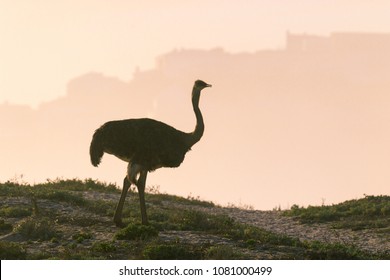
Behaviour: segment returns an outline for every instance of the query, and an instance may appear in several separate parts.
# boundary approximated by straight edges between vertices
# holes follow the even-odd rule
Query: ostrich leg
[[[145,200],[145,188],[147,173],[147,171],[142,171],[140,174],[140,176],[136,185],[137,185],[139,195],[140,203],[141,214],[142,220],[142,224],[147,226],[148,222],[146,209]]]
[[[123,187],[120,199],[117,205],[116,210],[114,216],[114,221],[117,227],[123,227],[122,219],[122,215],[123,207],[126,197],[128,191],[131,185],[130,181],[128,180],[127,175],[124,179],[123,183]]]

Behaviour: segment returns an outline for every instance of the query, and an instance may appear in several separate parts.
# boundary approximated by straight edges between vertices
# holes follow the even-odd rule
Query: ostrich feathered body
[[[186,141],[188,134],[178,130],[162,122],[146,118],[140,119],[132,119],[112,121],[106,123],[96,130],[93,136],[90,148],[91,161],[95,167],[99,164],[104,153],[111,154],[127,162],[133,162],[143,166],[144,170],[151,171],[161,167],[177,167],[183,162],[185,155],[191,148]]]

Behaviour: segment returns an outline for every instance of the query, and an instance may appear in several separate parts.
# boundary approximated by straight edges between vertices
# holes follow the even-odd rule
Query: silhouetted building
[[[288,51],[303,52],[333,51],[344,52],[344,51],[351,52],[361,51],[368,52],[390,51],[390,33],[340,33],[342,32],[333,33],[329,36],[320,36],[305,34],[294,34],[287,32],[286,48]]]

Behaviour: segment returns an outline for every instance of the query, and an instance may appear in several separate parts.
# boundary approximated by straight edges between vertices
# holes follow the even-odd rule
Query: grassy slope
[[[57,180],[32,186],[9,182],[0,184],[0,235],[11,234],[13,238],[0,241],[0,259],[244,259],[259,258],[282,259],[390,259],[389,255],[371,254],[343,244],[329,244],[318,242],[302,242],[297,239],[272,233],[260,228],[237,223],[228,216],[207,214],[190,206],[199,206],[211,209],[216,206],[212,203],[192,198],[185,198],[159,193],[155,190],[147,194],[148,210],[150,226],[139,225],[139,211],[136,196],[131,203],[126,203],[124,214],[129,225],[123,229],[115,228],[111,220],[120,191],[113,185],[96,182],[92,180]],[[390,198],[386,196],[368,196],[362,199],[350,201],[331,206],[301,208],[294,205],[285,215],[293,216],[305,223],[314,223],[331,222],[334,227],[350,228],[357,230],[368,228],[375,228],[379,231],[388,232],[390,221]],[[195,236],[207,235],[210,240],[216,241],[183,242],[181,236],[190,233]],[[169,233],[177,236],[169,240],[160,237]],[[95,194],[94,198],[87,198],[86,194]]]
[[[317,223],[330,222],[336,228],[349,228],[353,230],[360,230],[364,229],[375,228],[379,231],[390,233],[390,196],[365,196],[364,198],[351,200],[331,206],[310,206],[307,208],[300,207],[296,205],[293,205],[290,210],[285,213],[288,216],[296,217],[298,219],[303,223]]]

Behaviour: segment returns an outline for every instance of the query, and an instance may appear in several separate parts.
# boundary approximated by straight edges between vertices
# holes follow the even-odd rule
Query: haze
[[[0,9],[0,180],[4,181],[23,174],[23,181],[38,182],[50,178],[93,178],[121,184],[127,164],[106,154],[99,169],[90,165],[88,155],[89,143],[94,130],[107,120],[148,116],[161,120],[185,131],[192,131],[196,121],[189,101],[193,80],[200,78],[214,85],[202,95],[200,104],[206,127],[204,136],[187,156],[182,166],[177,169],[161,169],[149,175],[147,185],[159,185],[162,191],[186,196],[190,194],[219,203],[249,204],[259,209],[285,208],[293,204],[308,205],[329,204],[370,194],[389,194],[390,140],[390,99],[389,94],[390,52],[389,1],[244,1],[203,1],[97,1],[15,1],[1,0]]]

